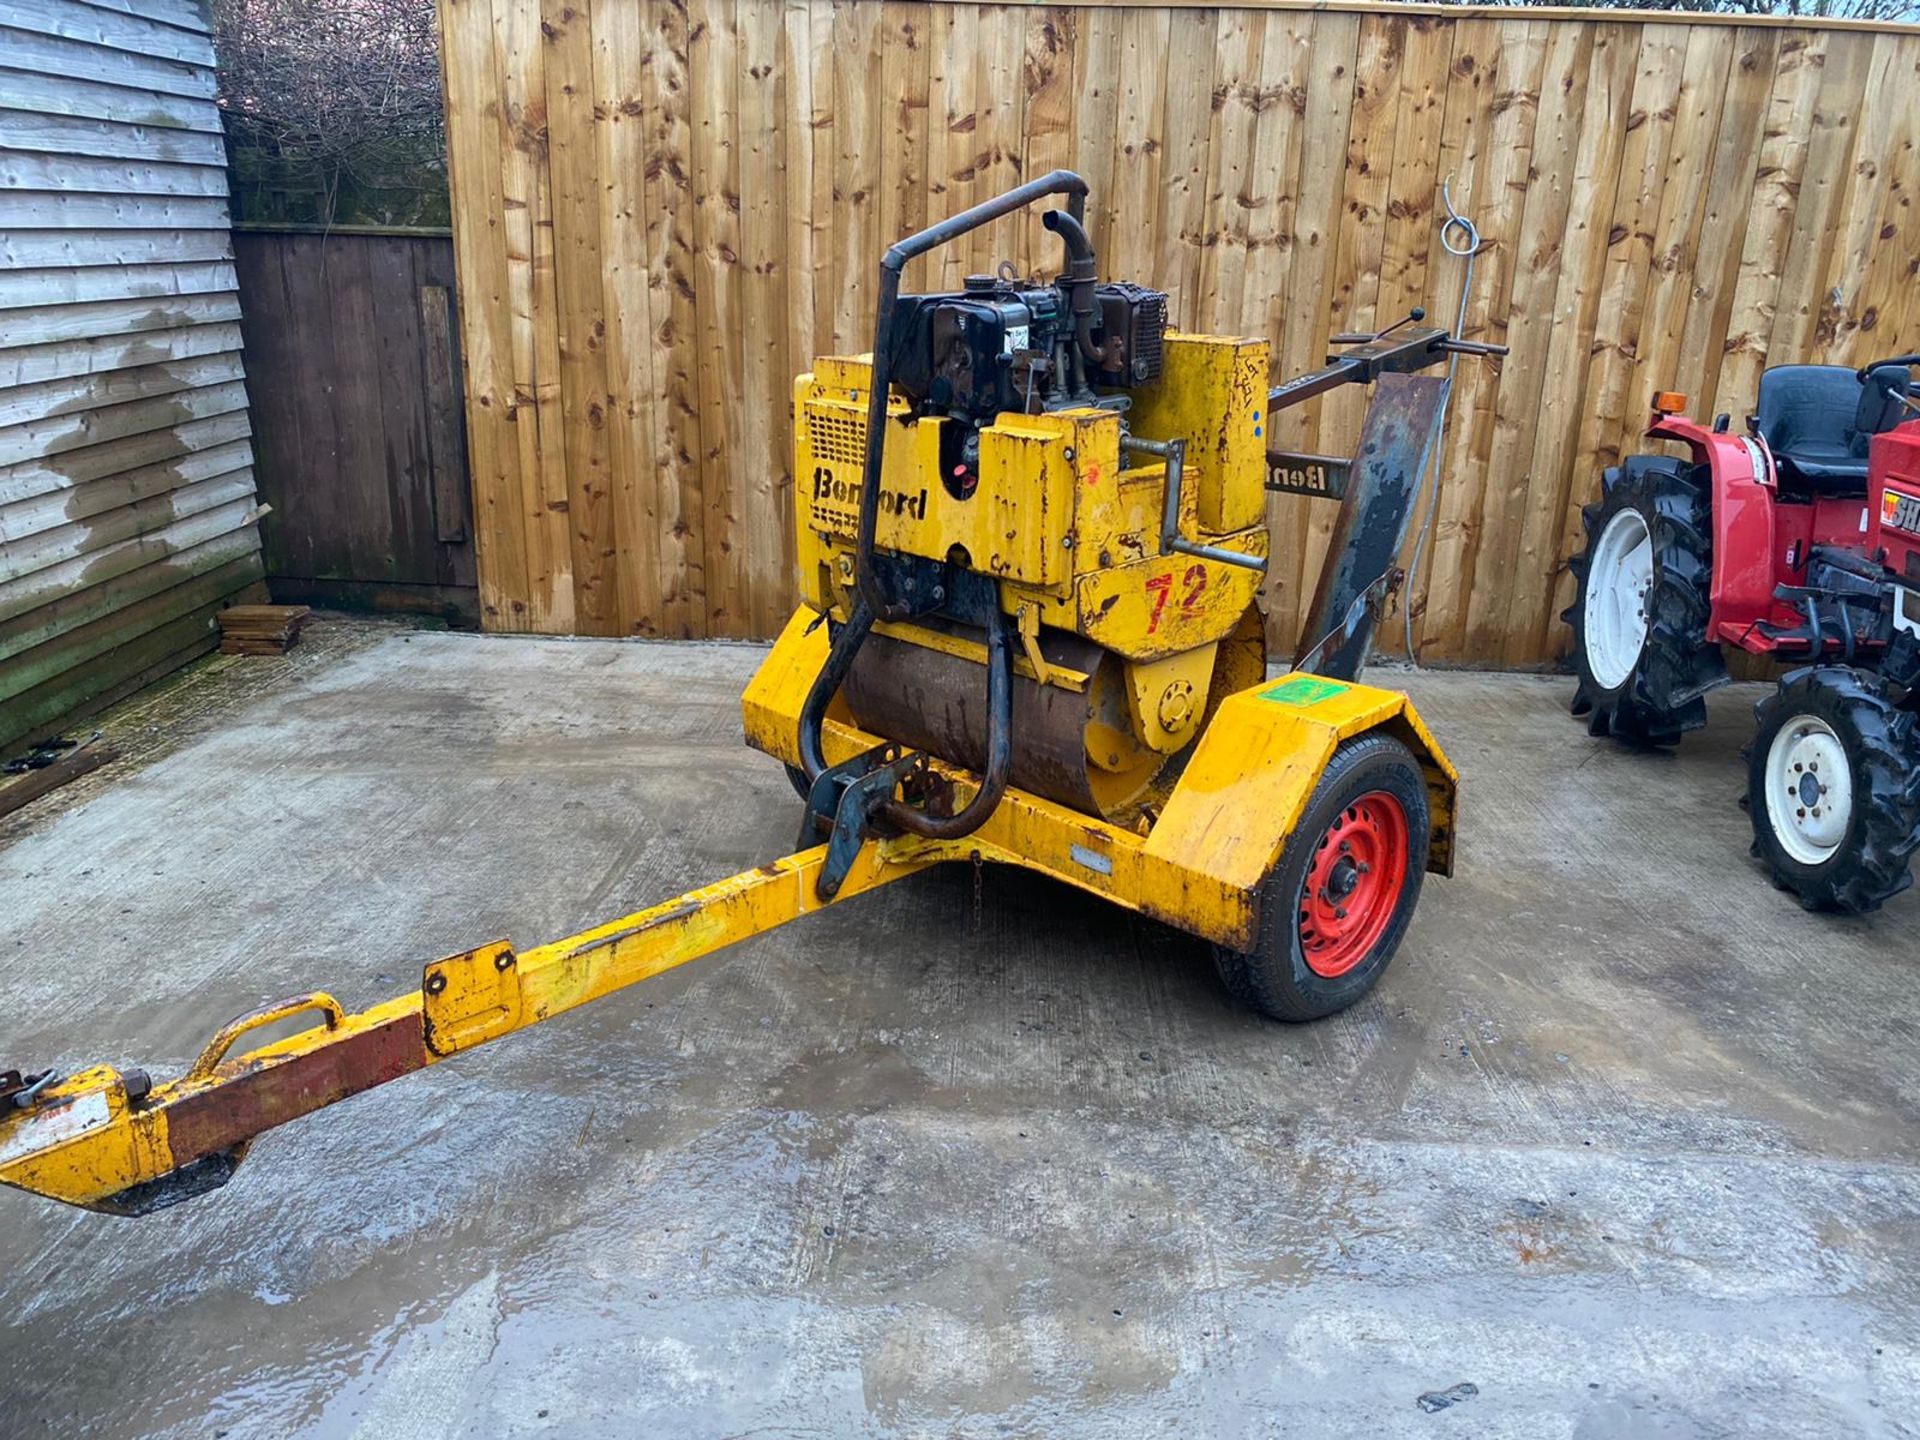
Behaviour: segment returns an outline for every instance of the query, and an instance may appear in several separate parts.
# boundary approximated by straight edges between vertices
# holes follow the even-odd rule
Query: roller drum
[[[1012,785],[1093,815],[1117,819],[1144,794],[1166,759],[1134,738],[1127,715],[1124,661],[1096,644],[1074,635],[1044,632],[1041,650],[1049,663],[1089,676],[1084,693],[1016,674],[1013,682]],[[864,644],[841,692],[861,729],[976,771],[985,765],[988,687],[983,663],[875,632]]]

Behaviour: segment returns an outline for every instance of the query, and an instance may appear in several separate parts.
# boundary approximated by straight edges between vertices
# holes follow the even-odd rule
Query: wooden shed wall
[[[73,0],[0,0],[0,746],[133,689],[212,647],[219,602],[260,579],[261,565],[222,139],[207,18],[199,0],[144,0],[137,6]]]
[[[1566,560],[1603,466],[1634,443],[1654,388],[1686,389],[1700,406],[1744,412],[1764,363],[1918,349],[1920,33],[1908,28],[1421,6],[990,5],[879,0],[441,0],[483,610],[494,629],[683,635],[769,635],[791,607],[789,381],[816,354],[864,351],[878,257],[888,241],[1055,165],[1087,176],[1102,275],[1163,286],[1183,327],[1273,338],[1276,377],[1319,364],[1329,332],[1383,324],[1418,303],[1451,320],[1463,270],[1435,241],[1443,183],[1482,231],[1466,331],[1514,346],[1506,366],[1463,365],[1432,542],[1415,590],[1422,653],[1431,660],[1536,665],[1565,648]],[[1333,519],[1323,502],[1275,499],[1275,559],[1265,597],[1275,636],[1291,643]],[[1056,251],[1037,223],[1009,221],[909,270],[907,289],[949,285],[1002,257],[1052,269]],[[1281,440],[1322,452],[1351,446],[1363,401],[1345,393],[1279,417]]]

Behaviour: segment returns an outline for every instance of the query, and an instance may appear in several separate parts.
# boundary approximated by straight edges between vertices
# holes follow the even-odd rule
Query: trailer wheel
[[[1213,954],[1224,985],[1237,1001],[1274,1019],[1297,1022],[1321,1018],[1351,1006],[1374,986],[1386,969],[1407,928],[1419,896],[1428,852],[1430,813],[1425,780],[1417,760],[1402,742],[1376,733],[1345,742],[1336,751],[1261,890],[1261,941],[1251,955],[1217,946]]]
[[[1783,677],[1775,693],[1755,706],[1759,729],[1750,751],[1747,805],[1755,832],[1753,853],[1767,864],[1776,885],[1795,893],[1805,908],[1868,914],[1911,884],[1910,858],[1920,842],[1920,731],[1914,715],[1895,707],[1874,675],[1837,665],[1800,668]]]
[[[1704,694],[1728,679],[1721,648],[1706,641],[1710,606],[1710,471],[1664,456],[1635,456],[1604,473],[1602,500],[1582,509],[1588,547],[1570,562],[1577,584],[1575,603],[1561,616],[1574,630],[1578,684],[1571,713],[1587,719],[1590,733],[1644,746],[1670,745],[1705,722]]]

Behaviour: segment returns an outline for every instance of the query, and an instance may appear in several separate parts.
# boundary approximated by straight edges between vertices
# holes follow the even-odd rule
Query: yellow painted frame
[[[1451,875],[1459,774],[1434,739],[1408,697],[1397,691],[1323,680],[1323,696],[1305,705],[1275,696],[1289,678],[1264,682],[1225,699],[1205,727],[1164,809],[1144,835],[1014,789],[982,828],[962,841],[915,851],[928,858],[985,858],[1033,869],[1219,944],[1244,951],[1254,949],[1259,924],[1259,891],[1337,747],[1347,740],[1376,729],[1402,739],[1420,761],[1427,781],[1433,824],[1427,869]],[[797,767],[799,710],[828,653],[827,627],[804,606],[796,612],[742,696],[747,744]],[[839,763],[884,742],[883,738],[858,729],[837,705],[823,727],[823,748],[829,763]],[[966,771],[949,771],[961,787],[974,783]]]
[[[224,1184],[257,1133],[529,1026],[768,930],[945,861],[988,861],[1023,866],[1229,948],[1252,950],[1259,934],[1262,886],[1337,745],[1357,735],[1381,729],[1408,742],[1424,766],[1435,820],[1428,868],[1450,874],[1458,776],[1405,695],[1374,687],[1293,676],[1247,688],[1225,699],[1207,724],[1164,810],[1142,834],[1012,790],[981,829],[960,841],[928,842],[907,837],[866,842],[838,896],[823,901],[814,888],[827,848],[816,846],[606,924],[526,951],[500,940],[427,964],[419,988],[353,1015],[320,992],[266,1006],[223,1027],[185,1077],[154,1087],[134,1072],[96,1065],[45,1088],[29,1109],[0,1108],[0,1183],[75,1205],[135,1214]],[[790,764],[797,763],[798,711],[827,653],[827,632],[815,611],[800,608],[742,696],[747,742]],[[881,743],[835,707],[823,728],[826,757],[836,763]],[[251,1031],[305,1012],[319,1014],[321,1025],[232,1054]],[[965,772],[948,772],[962,789],[977,783]]]

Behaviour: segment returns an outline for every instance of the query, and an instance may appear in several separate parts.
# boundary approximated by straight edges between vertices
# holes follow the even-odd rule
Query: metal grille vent
[[[1160,376],[1163,362],[1163,336],[1166,325],[1166,306],[1164,298],[1157,296],[1142,303],[1135,339],[1137,349],[1133,357],[1135,373],[1150,379]]]
[[[807,418],[809,445],[816,463],[861,467],[865,461],[867,427],[864,419],[817,407],[808,407]]]

